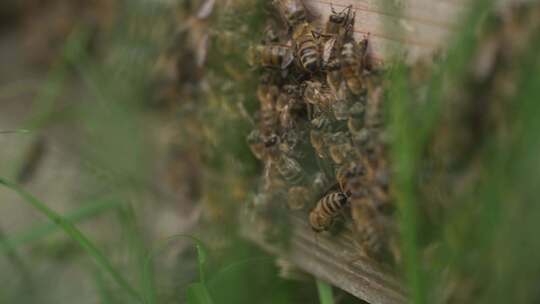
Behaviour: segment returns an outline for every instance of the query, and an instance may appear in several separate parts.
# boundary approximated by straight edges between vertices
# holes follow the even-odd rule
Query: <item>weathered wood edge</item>
[[[387,269],[373,261],[365,258],[361,258],[352,238],[352,233],[349,227],[337,235],[315,234],[310,228],[306,218],[292,213],[290,217],[291,229],[291,237],[286,249],[265,241],[264,235],[245,220],[242,224],[241,232],[244,237],[258,245],[269,253],[283,257],[307,272],[330,283],[371,304],[399,304],[408,302],[406,293],[399,280]],[[256,217],[250,220],[257,222]]]

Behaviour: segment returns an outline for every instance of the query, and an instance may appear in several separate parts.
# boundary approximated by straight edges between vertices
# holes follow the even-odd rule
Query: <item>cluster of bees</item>
[[[349,209],[353,222],[353,229],[361,254],[379,260],[389,257],[395,261],[397,253],[393,245],[392,213],[394,208],[390,193],[390,175],[385,149],[388,138],[383,127],[383,101],[382,70],[375,65],[369,51],[369,36],[357,41],[354,36],[355,13],[350,6],[337,10],[332,7],[332,13],[324,25],[319,27],[309,11],[300,0],[275,0],[273,4],[282,20],[283,26],[281,30],[269,26],[260,44],[252,47],[247,51],[249,63],[260,68],[262,73],[256,96],[260,104],[259,111],[255,116],[254,129],[248,136],[247,140],[252,152],[264,165],[264,172],[256,205],[269,205],[286,200],[290,210],[303,210],[314,232],[335,232],[336,223],[348,219]]]

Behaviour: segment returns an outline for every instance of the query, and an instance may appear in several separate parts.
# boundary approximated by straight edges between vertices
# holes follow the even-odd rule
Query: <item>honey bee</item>
[[[310,130],[310,141],[312,145],[315,150],[318,157],[321,158],[325,158],[327,153],[326,152],[325,138],[327,133],[330,129],[330,120],[323,115],[319,115],[318,117],[314,118],[311,122],[313,129]]]
[[[316,37],[316,31],[310,23],[304,22],[296,27],[293,33],[292,37],[295,44],[295,48],[297,56],[299,59],[301,67],[308,72],[312,74],[317,72],[320,67],[320,59],[321,55],[319,49],[319,38],[321,37]]]
[[[288,205],[291,210],[300,210],[304,208],[306,204],[310,201],[311,194],[309,189],[307,187],[303,186],[293,186],[289,188],[287,201]]]
[[[331,159],[336,165],[340,165],[344,163],[348,159],[352,158],[354,151],[348,136],[347,132],[337,132],[325,138],[325,143],[328,147],[329,154]]]
[[[364,122],[365,106],[360,102],[356,102],[350,107],[349,111],[349,115],[347,123],[348,128],[349,132],[353,135],[355,135],[359,134],[364,126]]]
[[[354,40],[350,39],[343,45],[341,52],[340,67],[342,75],[345,80],[350,91],[356,95],[364,91],[365,87],[363,73],[367,56],[368,40],[364,39],[359,45]]]
[[[301,156],[296,146],[300,143],[305,135],[303,131],[296,129],[289,129],[288,131],[283,133],[279,145],[279,150],[283,153],[287,155],[294,156]]]
[[[320,109],[325,110],[329,108],[335,99],[332,95],[329,88],[325,86],[319,81],[306,81],[305,83],[304,98],[308,103],[316,106]]]
[[[341,50],[344,40],[348,38],[352,32],[352,29],[354,25],[355,13],[351,13],[352,5],[346,7],[339,13],[334,10],[333,6],[331,6],[332,12],[326,24],[325,32],[323,36],[327,38],[323,46],[323,53],[322,55],[324,68],[332,69],[332,64],[330,63],[336,64],[338,60],[338,52]]]
[[[294,159],[285,155],[281,155],[277,162],[277,169],[280,174],[289,184],[294,185],[300,184],[304,178],[304,172],[300,164]]]
[[[355,224],[353,227],[355,234],[354,239],[360,250],[360,252],[363,256],[374,259],[381,262],[399,263],[401,259],[401,254],[396,242],[397,236],[397,229],[394,223],[392,223],[389,217],[383,214],[373,207],[374,204],[367,201],[371,199],[367,196],[350,199],[351,209],[351,215]]]
[[[281,127],[285,130],[291,129],[296,125],[297,119],[305,110],[305,105],[301,97],[301,91],[299,87],[294,85],[285,85],[277,101],[276,108],[280,114],[279,118]]]
[[[288,26],[291,30],[295,28],[299,25],[307,21],[307,12],[303,3],[299,0],[273,0],[273,3]]]
[[[365,122],[366,126],[372,128],[376,128],[380,127],[383,123],[383,90],[380,86],[370,90],[366,104],[365,115]]]
[[[329,18],[326,24],[325,35],[336,35],[340,36],[350,32],[354,24],[355,14],[354,12],[351,14],[352,5],[347,6],[340,12],[335,11],[334,7],[331,4],[331,10],[332,14],[330,14]]]
[[[376,260],[381,261],[388,259],[392,252],[390,252],[389,241],[390,226],[383,216],[379,214],[372,206],[372,204],[362,201],[369,198],[366,197],[362,199],[351,199],[351,214],[354,221],[355,241],[359,248],[362,255]]]
[[[350,104],[349,99],[343,98],[339,98],[334,101],[331,108],[335,118],[339,121],[343,121],[348,119],[350,111]]]
[[[271,44],[267,45],[261,45],[253,46],[248,49],[248,63],[252,66],[259,64],[264,67],[269,68],[275,68],[284,70],[292,63],[294,59],[294,55],[293,50],[290,46],[286,45],[278,44]]]
[[[357,197],[364,196],[366,190],[365,185],[365,171],[364,166],[355,162],[350,162],[339,167],[336,173],[336,179],[341,190],[344,193],[351,197]]]
[[[315,232],[321,232],[329,229],[336,218],[344,208],[347,205],[348,199],[346,195],[340,192],[333,192],[326,195],[319,200],[316,205],[314,209],[310,212],[309,217],[309,221],[312,228]]]
[[[275,30],[273,26],[270,25],[266,27],[265,32],[264,38],[262,41],[263,44],[268,44],[277,43],[279,40],[279,36],[277,32]]]

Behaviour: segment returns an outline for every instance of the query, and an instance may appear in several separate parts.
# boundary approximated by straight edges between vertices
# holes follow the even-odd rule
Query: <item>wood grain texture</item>
[[[291,236],[290,241],[286,249],[270,243],[264,240],[263,233],[253,228],[260,219],[251,217],[249,223],[247,219],[243,224],[242,234],[248,239],[256,243],[264,249],[271,253],[285,258],[304,270],[340,288],[361,299],[373,304],[397,304],[406,303],[406,293],[400,282],[390,270],[369,259],[359,256],[358,251],[352,236],[351,228],[347,227],[336,236],[323,233],[319,234],[314,233],[307,222],[307,217],[305,213],[291,213],[290,217],[291,227]]]

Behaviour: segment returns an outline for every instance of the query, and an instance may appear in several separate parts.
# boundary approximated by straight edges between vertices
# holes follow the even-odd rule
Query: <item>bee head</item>
[[[332,8],[331,6],[332,13],[330,16],[329,21],[335,23],[340,24],[344,23],[349,19],[350,11],[352,7],[350,4],[349,6],[345,7],[340,13],[336,12],[332,5]]]
[[[274,147],[274,146],[278,144],[279,140],[279,137],[275,134],[271,134],[271,135],[264,139],[264,144],[266,148]]]
[[[347,204],[348,200],[348,196],[344,193],[340,193],[339,196],[339,204],[342,206],[346,204]]]

